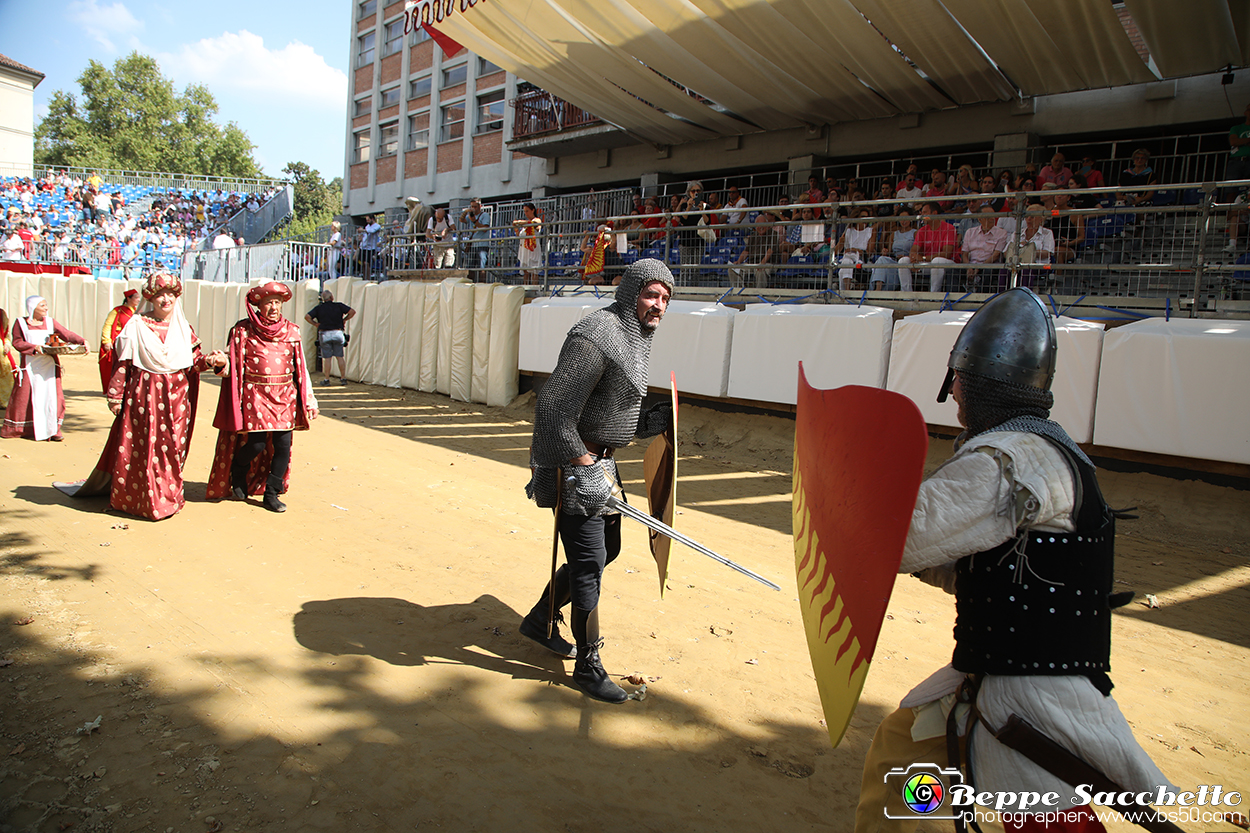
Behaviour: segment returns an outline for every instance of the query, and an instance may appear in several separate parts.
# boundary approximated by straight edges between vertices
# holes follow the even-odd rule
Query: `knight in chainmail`
[[[598,607],[603,570],[620,554],[621,516],[605,506],[610,495],[621,486],[613,454],[634,439],[659,435],[672,424],[672,407],[666,402],[642,412],[641,403],[647,391],[651,341],[673,291],[673,276],[660,260],[642,259],[626,268],[612,304],[585,317],[568,332],[554,371],[538,395],[531,449],[531,480],[525,491],[539,506],[557,510],[559,532],[567,560],[519,627],[522,634],[560,655],[575,659],[573,683],[591,698],[619,704],[627,694],[606,675],[599,658]],[[575,645],[564,640],[553,621],[548,637],[548,620],[553,597],[556,611],[571,603],[570,623]]]
[[[1043,768],[1019,746],[1009,747],[995,735],[1017,715],[1133,794],[1173,787],[1138,744],[1110,692],[1111,610],[1132,594],[1113,594],[1114,515],[1101,496],[1092,463],[1060,425],[1049,419],[1057,346],[1054,322],[1039,297],[1020,287],[991,298],[966,324],[953,349],[938,401],[953,395],[964,431],[956,441],[956,453],[921,484],[900,569],[956,595],[954,659],[911,691],[878,728],[865,763],[855,831],[913,830],[919,817],[909,812],[888,773],[916,762],[959,767],[947,750],[967,749],[969,778],[976,791],[1058,793],[1060,807],[1089,816],[1082,822],[1099,823],[1072,799],[1081,779],[1052,761]]]

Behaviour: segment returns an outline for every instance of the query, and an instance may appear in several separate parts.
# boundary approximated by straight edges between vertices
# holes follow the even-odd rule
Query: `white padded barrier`
[[[729,397],[793,404],[797,397],[798,362],[802,361],[809,382],[815,387],[825,389],[847,385],[884,386],[890,358],[893,312],[886,308],[839,305],[752,304],[734,318],[728,389]]]
[[[422,336],[421,327],[424,321],[425,301],[425,289],[421,284],[405,283],[406,289],[404,309],[404,324],[399,334],[400,342],[397,346],[402,357],[400,375],[402,387],[417,390],[419,382],[422,353]]]
[[[450,320],[447,355],[448,359],[447,393],[452,399],[468,402],[471,398],[473,352],[473,333],[476,289],[472,283],[462,280],[448,281],[451,285],[451,308],[449,318],[440,318],[440,323]],[[440,352],[440,362],[443,356]]]
[[[889,367],[888,389],[908,396],[919,408],[927,423],[958,428],[957,405],[949,397],[944,404],[935,401],[945,375],[951,350],[966,321],[972,316],[972,311],[933,311],[909,316],[896,323]],[[1093,417],[1098,385],[1100,359],[1104,334],[1104,325],[1065,317],[1055,319],[1058,350],[1054,385],[1055,404],[1050,417],[1062,425],[1076,442],[1091,442],[1093,435]]]
[[[470,401],[480,403],[487,402],[488,375],[490,352],[490,332],[495,286],[490,284],[477,284],[473,288],[472,347],[470,389]]]
[[[441,289],[439,284],[430,283],[424,286],[425,301],[421,326],[421,358],[418,390],[431,393],[436,389],[438,373],[440,309]]]
[[[611,296],[576,295],[569,297],[553,297],[537,299],[523,306],[520,318],[519,369],[533,372],[550,373],[554,368],[567,333],[577,321],[592,311],[609,305],[614,300]]]
[[[1094,434],[1096,444],[1170,455],[1250,464],[1250,321],[1232,320],[1151,318],[1115,328],[1107,334],[1103,349]]]
[[[678,391],[714,397],[724,397],[728,392],[731,351],[736,310],[721,304],[689,301],[673,301],[669,305],[663,320],[654,336],[649,369],[649,385],[666,389],[670,384],[670,372],[675,373]]]
[[[505,406],[517,396],[519,384],[518,357],[521,314],[524,302],[525,292],[522,287],[496,286],[493,293],[489,347],[490,361],[488,366],[486,404],[493,406]]]

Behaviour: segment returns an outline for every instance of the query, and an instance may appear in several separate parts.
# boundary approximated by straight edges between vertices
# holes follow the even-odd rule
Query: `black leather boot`
[[[525,617],[520,625],[519,632],[548,650],[564,658],[575,658],[576,648],[560,635],[558,625],[564,619],[560,609],[570,602],[570,587],[567,566],[562,566],[555,575],[555,620],[552,624],[551,637],[547,637],[547,622],[551,603],[549,595],[551,591],[551,583],[547,586],[539,600]]]
[[[264,494],[263,501],[263,506],[268,510],[277,513],[281,513],[285,512],[287,508],[285,504],[280,500],[276,491],[271,491],[267,489]]]
[[[628,699],[627,693],[609,678],[600,661],[599,650],[603,643],[599,636],[597,608],[586,612],[574,605],[571,609],[571,626],[577,645],[577,654],[572,678],[576,687],[589,697],[604,702],[618,704]]]

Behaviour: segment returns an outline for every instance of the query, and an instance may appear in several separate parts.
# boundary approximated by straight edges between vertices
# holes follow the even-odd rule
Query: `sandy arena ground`
[[[602,612],[609,672],[646,676],[648,697],[614,707],[589,701],[571,686],[568,665],[519,637],[515,627],[544,584],[550,556],[551,516],[524,499],[532,395],[503,410],[467,405],[441,396],[356,385],[318,389],[324,415],[296,439],[287,514],[276,516],[251,503],[204,503],[217,389],[204,383],[183,513],[157,524],[107,512],[105,499],[73,501],[50,483],[88,475],[112,420],[98,391],[94,359],[67,358],[65,443],[0,442],[0,831],[441,830],[460,831],[847,831],[851,827],[864,755],[875,726],[909,688],[950,657],[953,601],[907,576],[899,580],[861,704],[845,740],[834,750],[825,734],[795,598],[789,491],[792,422],[683,406],[679,528],[783,585],[779,594],[679,546],[663,602],[641,527],[627,523],[625,551],[606,577]],[[1117,576],[1125,588],[1158,595],[1158,610],[1137,602],[1115,615],[1113,670],[1117,698],[1142,744],[1176,783],[1250,791],[1250,492],[1151,475],[1103,473],[1102,484],[1113,506],[1139,505],[1143,519],[1120,524]],[[640,495],[642,447],[635,445],[621,456],[628,490]],[[932,442],[929,468],[949,455],[949,442]],[[1229,824],[1199,825],[1185,830],[1233,830]],[[99,731],[74,732],[99,716]]]

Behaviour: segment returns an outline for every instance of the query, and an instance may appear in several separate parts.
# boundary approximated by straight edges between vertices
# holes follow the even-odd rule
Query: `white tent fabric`
[[[895,324],[887,388],[913,399],[928,424],[958,428],[957,407],[952,398],[938,404],[936,397],[945,376],[951,348],[972,313],[968,311],[934,311],[906,317]],[[1054,385],[1055,403],[1050,416],[1065,428],[1075,441],[1085,443],[1093,441],[1094,414],[1104,333],[1103,325],[1060,316],[1055,322],[1058,350]]]
[[[670,383],[670,373],[675,374],[679,392],[722,398],[727,394],[734,320],[739,314],[736,309],[715,303],[688,301],[671,301],[659,329],[654,334],[649,369],[649,385],[666,389]]]
[[[473,365],[473,338],[475,303],[475,287],[472,283],[458,281],[451,284],[452,303],[449,318],[441,318],[440,321],[449,320],[451,325],[448,331],[448,388],[447,393],[455,400],[467,402],[471,400]]]
[[[702,138],[926,111],[965,104],[1145,82],[1156,78],[1137,53],[1112,4],[1097,0],[512,0],[507,3],[481,3],[444,19],[437,28],[476,53],[646,141],[665,145]],[[1125,0],[1161,72],[1168,78],[1217,71],[1227,64],[1244,64],[1250,52],[1247,0]]]
[[[1250,464],[1250,434],[1247,430],[1247,415],[1250,411],[1250,321],[1234,320],[1152,318],[1117,327],[1107,334],[1102,355],[1094,434],[1096,444],[1178,456]]]
[[[489,342],[490,362],[488,368],[487,405],[504,407],[515,398],[518,392],[518,353],[521,312],[525,296],[524,288],[499,286],[494,289],[491,314],[491,330]]]
[[[848,385],[884,387],[891,349],[893,311],[885,308],[841,305],[786,305],[752,304],[734,318],[733,345],[730,361],[728,393],[730,397],[793,404],[797,401],[798,365],[802,360],[808,381],[816,388],[827,389]]]
[[[495,285],[491,284],[479,284],[474,286],[474,292],[472,326],[472,343],[470,401],[480,403],[488,402],[488,377],[490,353],[490,333]]]
[[[424,321],[425,305],[425,290],[421,284],[405,283],[404,325],[399,335],[399,342],[397,346],[402,357],[401,372],[401,386],[415,390],[419,387],[422,352],[422,336],[421,329]]]
[[[423,287],[425,300],[421,328],[421,353],[418,389],[425,392],[433,392],[437,388],[438,375],[440,311],[441,288],[440,284],[429,283]]]

